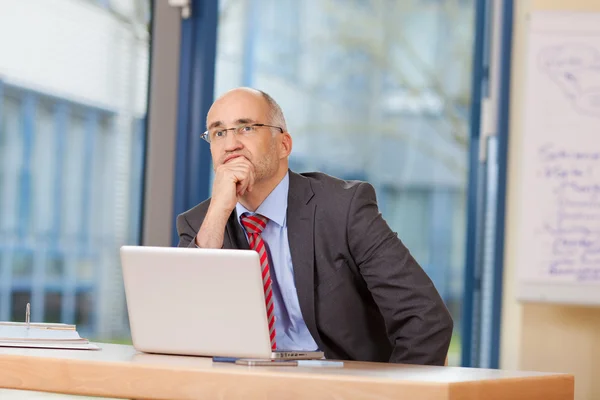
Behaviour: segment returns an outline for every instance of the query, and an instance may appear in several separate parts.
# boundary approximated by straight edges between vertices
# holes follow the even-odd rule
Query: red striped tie
[[[272,287],[272,281],[270,275],[270,270],[267,250],[264,241],[260,235],[266,226],[268,219],[260,214],[251,215],[244,213],[240,218],[242,223],[245,228],[248,235],[250,248],[258,252],[262,269],[262,274],[267,314],[272,350],[276,350],[276,344],[275,321],[273,300]]]

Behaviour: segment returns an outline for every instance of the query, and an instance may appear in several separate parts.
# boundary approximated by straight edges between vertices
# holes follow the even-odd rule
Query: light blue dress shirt
[[[293,272],[293,266],[289,246],[286,217],[289,186],[289,173],[282,180],[257,209],[255,213],[263,215],[269,220],[261,236],[266,243],[269,254],[269,261],[274,301],[275,323],[277,350],[299,350],[312,351],[318,348],[303,319],[296,290]],[[236,209],[238,217],[238,222],[243,227],[239,218],[244,213],[254,214],[246,209],[243,205],[237,202]]]

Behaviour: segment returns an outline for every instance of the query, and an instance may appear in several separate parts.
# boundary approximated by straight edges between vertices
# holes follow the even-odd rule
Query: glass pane
[[[294,141],[290,167],[297,172],[319,170],[342,178],[367,180],[375,187],[381,212],[435,283],[453,315],[455,332],[449,355],[450,364],[460,364],[460,336],[464,265],[468,135],[474,11],[474,0],[343,1],[339,0],[230,0],[221,2],[217,51],[216,96],[236,86],[250,86],[266,91],[281,105]]]
[[[52,255],[48,257],[46,271],[46,275],[49,280],[55,279],[59,280],[62,279],[65,273],[65,262],[64,258],[60,255]]]
[[[31,291],[14,290],[11,294],[11,311],[10,320],[17,322],[25,322],[26,308],[27,303],[31,302]]]
[[[93,279],[94,269],[95,260],[91,259],[81,259],[76,262],[77,278],[78,280],[84,282],[90,281]]]
[[[35,232],[36,237],[45,243],[49,240],[52,224],[52,203],[48,200],[52,198],[54,185],[52,176],[54,160],[53,144],[55,141],[55,133],[52,127],[53,116],[52,101],[40,101],[37,105],[35,117],[36,125],[36,136],[32,144],[32,172],[30,212],[31,217],[30,222],[30,231]]]
[[[61,322],[62,293],[58,292],[46,292],[44,300],[44,322]]]
[[[92,293],[88,292],[81,292],[76,294],[76,302],[77,306],[76,311],[75,323],[80,326],[87,326],[91,324],[92,315],[93,311],[93,302]]]
[[[65,137],[65,145],[64,166],[61,177],[62,187],[62,193],[68,193],[68,196],[62,196],[61,212],[62,220],[60,225],[62,229],[60,233],[61,237],[65,239],[67,245],[75,245],[77,236],[80,232],[79,230],[83,214],[84,178],[85,158],[86,160],[85,147],[86,132],[84,126],[85,123],[81,115],[73,114],[70,119],[68,128],[64,131]]]
[[[96,340],[125,342],[130,340],[120,267],[119,247],[126,244],[137,244],[137,236],[142,199],[143,123],[146,117],[148,85],[151,0],[37,2],[33,13],[30,2],[18,0],[3,0],[0,15],[0,167],[0,248],[3,252],[3,262],[9,266],[0,285],[0,321],[24,317],[23,292],[32,300],[32,312],[37,320],[80,323],[85,332]]]
[[[0,188],[0,238],[5,241],[9,237],[17,234],[18,197],[16,194],[19,190],[19,167],[21,163],[21,156],[23,152],[23,142],[20,138],[21,124],[19,112],[21,105],[20,101],[11,96],[5,91],[4,97],[1,104],[0,125],[0,176],[2,176],[2,184]]]
[[[13,260],[13,271],[12,275],[16,278],[31,278],[33,275],[33,254],[29,253],[15,252]]]

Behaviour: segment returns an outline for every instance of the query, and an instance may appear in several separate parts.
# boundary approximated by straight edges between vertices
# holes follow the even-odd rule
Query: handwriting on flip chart
[[[559,45],[545,47],[540,51],[538,65],[541,72],[548,74],[554,83],[558,85],[571,102],[575,110],[579,113],[600,118],[600,49],[590,44],[572,42]]]
[[[540,146],[538,153],[540,169],[537,174],[546,184],[539,186],[549,197],[547,201],[553,203],[556,207],[547,207],[541,229],[537,230],[543,244],[541,249],[549,256],[544,258],[544,267],[551,276],[560,276],[580,281],[600,281],[600,146],[596,150],[584,151],[570,151],[551,144]]]
[[[510,215],[516,217],[507,232],[513,245],[514,259],[508,259],[515,270],[517,281],[516,296],[521,301],[552,302],[568,304],[600,305],[600,13],[551,11],[535,11],[530,14],[527,26],[525,62],[526,75],[515,96],[522,96],[523,104],[513,103],[522,116],[520,129],[511,130],[511,143],[509,158],[514,175],[509,193],[513,211]]]

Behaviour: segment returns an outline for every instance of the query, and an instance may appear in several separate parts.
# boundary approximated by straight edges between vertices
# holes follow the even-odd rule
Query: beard
[[[250,159],[250,161],[253,165],[255,170],[255,181],[260,182],[268,179],[272,177],[276,174],[278,167],[278,160],[275,142],[273,141],[272,145],[268,152],[265,153],[265,155],[257,160]]]

